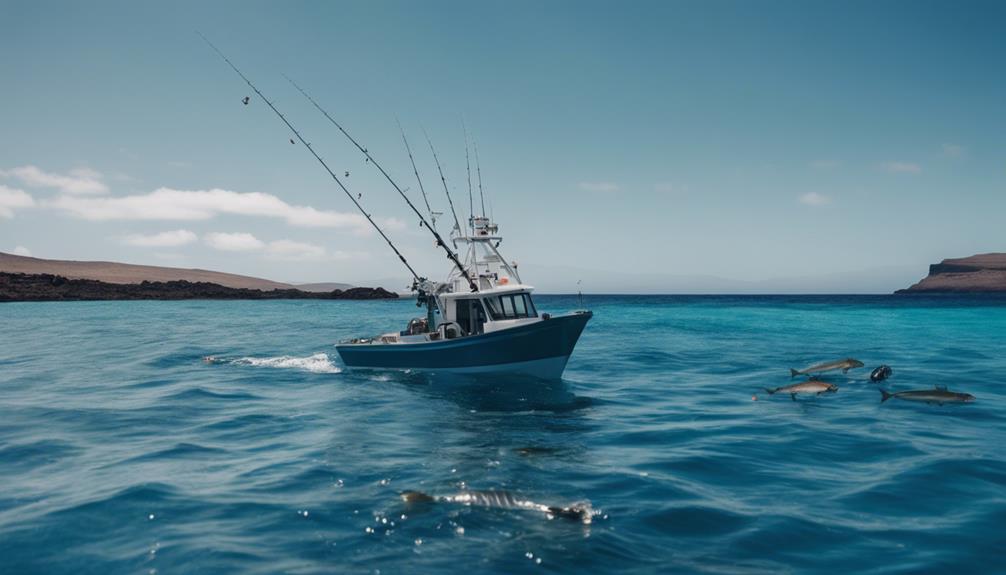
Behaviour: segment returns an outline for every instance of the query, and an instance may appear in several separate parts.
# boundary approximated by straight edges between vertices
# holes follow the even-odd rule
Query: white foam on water
[[[246,357],[233,360],[229,363],[236,365],[246,365],[256,367],[264,367],[284,369],[298,369],[314,373],[323,373],[328,374],[341,373],[342,369],[333,364],[328,355],[324,353],[318,353],[307,357],[284,356],[259,358],[251,357]]]

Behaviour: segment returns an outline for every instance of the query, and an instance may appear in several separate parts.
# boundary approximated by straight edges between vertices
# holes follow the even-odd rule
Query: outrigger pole
[[[396,116],[396,122],[398,125],[412,166],[419,185],[420,189],[432,223],[436,225],[436,217],[428,201],[422,181],[415,163],[413,155],[405,134],[404,129]]]
[[[385,170],[371,155],[368,150],[361,145],[304,90],[289,77],[283,76],[301,93],[334,125],[350,140],[381,173],[400,195],[419,218],[421,223],[434,235],[437,245],[444,248],[447,253],[447,257],[453,262],[462,275],[468,282],[472,292],[477,292],[478,288],[457,256],[444,241],[438,232],[429,223],[404,192]]]
[[[447,198],[450,206],[455,223],[455,227],[460,235],[462,232],[453,202],[447,186],[443,171],[434,147],[428,134],[423,127],[423,132],[430,148],[439,172],[445,192]]]
[[[321,157],[315,152],[310,143],[306,142],[297,130],[263,93],[206,37],[199,31],[195,32],[227,63],[278,116],[325,169],[338,185],[390,247],[413,276],[415,281],[414,288],[418,288],[426,279],[419,276],[396,247],[390,239],[376,223]]]
[[[462,119],[462,123],[465,141],[467,179],[469,200],[470,204],[470,209],[469,213],[470,217],[470,226],[472,234],[474,235],[474,214],[473,203],[472,186],[469,155],[469,140],[466,126],[463,117]]]
[[[480,197],[482,212],[482,216],[484,219],[486,215],[485,206],[485,201],[482,184],[480,166],[478,150],[477,146],[477,142],[473,140],[473,144],[476,162],[479,189],[480,193]]]

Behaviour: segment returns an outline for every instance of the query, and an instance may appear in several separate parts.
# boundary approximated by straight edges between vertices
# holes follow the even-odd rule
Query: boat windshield
[[[492,319],[497,320],[537,317],[538,315],[529,293],[517,293],[498,296],[494,296],[485,298],[486,306]]]

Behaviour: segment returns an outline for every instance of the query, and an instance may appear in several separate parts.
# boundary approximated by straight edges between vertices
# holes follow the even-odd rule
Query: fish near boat
[[[590,524],[595,513],[589,503],[578,503],[563,507],[546,505],[522,498],[510,492],[495,490],[488,490],[484,491],[472,490],[449,495],[436,496],[416,491],[405,491],[401,493],[402,500],[408,504],[441,503],[450,503],[499,509],[525,510],[538,511],[544,513],[550,517],[560,517]]]
[[[288,79],[366,158],[403,199],[420,223],[434,237],[436,249],[443,249],[452,266],[444,282],[433,281],[419,274],[361,203],[362,195],[351,193],[346,184],[281,112],[216,46],[200,34],[206,42],[279,118],[309,153],[316,159],[411,274],[418,307],[426,307],[425,316],[411,319],[404,330],[344,340],[336,345],[336,350],[347,368],[405,370],[463,373],[512,373],[550,379],[559,379],[592,312],[584,310],[560,315],[539,312],[532,298],[534,288],[522,280],[515,261],[509,263],[498,250],[502,239],[498,226],[487,217],[478,164],[479,193],[482,203],[481,215],[474,208],[469,164],[469,217],[465,227],[461,225],[435,150],[428,138],[455,224],[447,240],[437,231],[436,220],[439,213],[432,210],[404,131],[402,137],[426,207],[426,214],[420,211],[384,167],[299,85]]]
[[[893,393],[887,391],[883,389],[879,390],[882,395],[881,404],[892,398],[908,401],[924,402],[930,404],[942,405],[948,403],[971,403],[977,399],[969,393],[952,392],[943,386],[936,386],[932,389],[904,391]]]
[[[814,373],[819,373],[841,369],[843,373],[847,373],[851,369],[864,367],[864,363],[852,358],[845,359],[813,365],[800,370],[790,368],[791,377],[795,377],[799,375],[808,375]]]
[[[892,375],[893,371],[889,366],[885,365],[881,365],[876,368],[871,372],[870,377],[871,382],[877,382],[884,381]]]
[[[765,391],[771,395],[778,393],[789,393],[795,402],[797,394],[810,394],[819,395],[823,393],[832,393],[837,392],[838,386],[830,383],[814,379],[807,381],[775,388],[765,388]]]

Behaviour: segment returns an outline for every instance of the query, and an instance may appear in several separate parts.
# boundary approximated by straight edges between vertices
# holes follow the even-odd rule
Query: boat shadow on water
[[[586,409],[596,405],[597,401],[590,397],[575,394],[566,380],[547,380],[531,376],[515,374],[464,374],[399,371],[374,371],[354,370],[354,373],[369,379],[403,384],[409,389],[433,399],[450,401],[469,411],[510,413],[535,412],[568,413]]]

